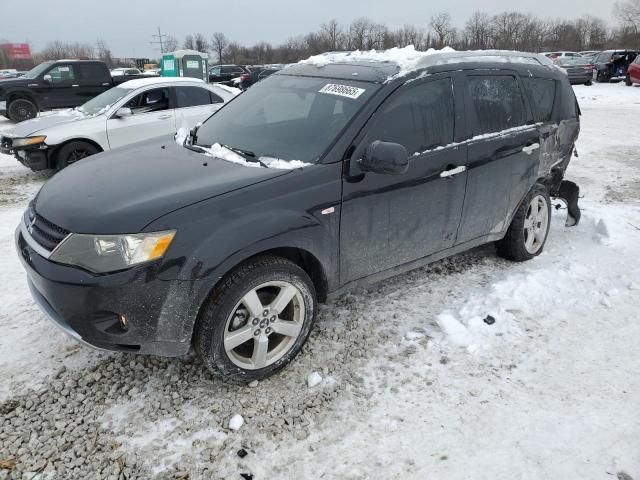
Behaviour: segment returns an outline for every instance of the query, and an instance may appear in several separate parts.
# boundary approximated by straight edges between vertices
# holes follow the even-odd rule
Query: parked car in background
[[[239,87],[241,90],[245,90],[254,84],[260,81],[281,70],[280,68],[264,67],[266,68],[254,68],[248,73],[243,74],[240,76]]]
[[[554,52],[547,52],[541,53],[544,55],[549,58],[556,63],[559,58],[568,57],[577,57],[581,56],[578,52],[566,51],[556,51]]]
[[[19,122],[36,117],[41,111],[79,106],[113,87],[136,77],[128,76],[119,76],[113,77],[104,62],[95,60],[59,60],[41,63],[28,72],[23,77],[9,79],[0,81],[0,115],[4,115],[15,122]]]
[[[629,65],[627,72],[626,79],[625,77],[625,82],[627,86],[631,86],[635,83],[640,84],[640,55],[637,55],[633,63]]]
[[[117,68],[111,70],[111,75],[114,76],[130,76],[141,75],[143,72],[136,68]]]
[[[173,134],[180,128],[191,128],[211,115],[240,91],[225,87],[207,84],[200,80],[184,77],[169,78],[148,78],[131,80],[109,90],[94,98],[76,109],[57,112],[51,115],[23,122],[8,130],[0,132],[0,152],[14,155],[21,163],[35,171],[55,168],[61,169],[81,159],[96,153],[155,137]]]
[[[601,82],[607,82],[625,80],[627,76],[627,68],[634,62],[638,55],[638,51],[634,50],[619,49],[617,50],[610,50],[604,51],[598,54],[594,61],[594,73],[596,81]]]
[[[577,84],[592,85],[593,73],[593,65],[589,63],[587,58],[578,56],[579,57],[567,56],[563,57],[559,57],[556,62],[557,66],[566,72],[572,85],[573,84]]]
[[[18,77],[18,71],[15,69],[4,69],[0,70],[0,79],[9,78],[14,78]]]
[[[181,356],[195,347],[205,366],[227,380],[245,383],[266,378],[286,366],[304,346],[316,318],[319,304],[329,295],[398,274],[488,242],[497,242],[497,254],[514,261],[531,260],[543,251],[551,223],[551,196],[571,198],[569,211],[579,216],[576,185],[563,180],[580,129],[579,108],[567,77],[546,58],[532,54],[496,51],[443,53],[397,63],[398,52],[369,62],[361,60],[344,67],[350,56],[338,54],[319,63],[290,66],[247,90],[193,131],[184,143],[150,141],[83,161],[47,181],[28,207],[16,232],[16,245],[34,299],[56,324],[79,341],[99,348],[142,354]]]
[[[239,77],[243,74],[249,71],[246,66],[234,65],[218,65],[209,69],[209,82],[214,83],[222,83],[233,87],[233,79]]]

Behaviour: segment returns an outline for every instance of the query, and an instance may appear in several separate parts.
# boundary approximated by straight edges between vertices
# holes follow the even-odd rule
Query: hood
[[[72,232],[103,234],[136,233],[159,217],[183,207],[241,188],[289,173],[291,171],[265,168],[253,168],[206,156],[177,145],[172,138],[165,140],[153,140],[89,157],[59,172],[46,183],[37,195],[35,209],[44,218]]]
[[[9,87],[15,87],[26,86],[29,80],[22,77],[18,77],[16,78],[6,78],[0,79],[0,100],[3,100],[2,95],[2,89]]]
[[[77,111],[69,109],[38,117],[18,123],[13,128],[2,131],[2,135],[11,138],[23,138],[34,134],[44,129],[85,119],[92,118],[91,116],[85,115]]]

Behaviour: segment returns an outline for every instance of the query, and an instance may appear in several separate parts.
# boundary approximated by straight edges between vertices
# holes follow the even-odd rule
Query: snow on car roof
[[[206,83],[201,79],[189,77],[151,77],[149,78],[140,78],[131,80],[118,85],[119,87],[127,89],[135,89],[147,86],[156,84],[173,83],[182,83],[180,82],[190,83],[194,82],[199,83]]]
[[[320,68],[331,64],[353,64],[366,62],[395,64],[398,68],[398,72],[387,80],[404,76],[414,71],[431,66],[456,63],[477,62],[495,62],[536,64],[545,66],[553,67],[553,63],[543,55],[522,52],[495,50],[457,51],[449,47],[438,50],[432,48],[425,51],[417,51],[413,45],[401,48],[396,47],[386,50],[380,50],[341,52],[330,52],[312,56],[305,60],[302,60],[299,64],[316,66]]]

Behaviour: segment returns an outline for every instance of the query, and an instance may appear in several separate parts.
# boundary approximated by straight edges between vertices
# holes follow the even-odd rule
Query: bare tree
[[[486,49],[491,47],[492,29],[491,19],[488,14],[481,12],[475,12],[465,24],[464,34],[468,43],[468,48],[473,49]]]
[[[434,15],[430,20],[430,25],[437,37],[437,46],[441,48],[449,44],[451,44],[455,41],[456,31],[452,24],[451,16],[445,12]]]
[[[336,51],[340,49],[342,45],[344,34],[341,28],[336,20],[331,20],[321,25],[320,30],[320,36],[326,42],[328,51]]]
[[[183,46],[184,49],[195,50],[195,44],[193,36],[190,34],[186,36],[184,41]]]
[[[623,26],[630,27],[637,35],[640,31],[640,0],[625,0],[627,1],[616,2],[614,5],[614,14],[623,24]]]
[[[347,49],[354,50],[362,50],[366,49],[369,34],[373,23],[365,17],[360,18],[355,20],[350,25],[348,31],[348,44]]]
[[[224,33],[220,32],[215,32],[211,38],[211,42],[210,46],[217,56],[218,63],[223,63],[223,56],[227,47],[229,43],[227,38]]]
[[[165,38],[163,47],[165,52],[172,52],[178,49],[178,41],[175,37],[170,35],[166,35]]]
[[[200,33],[196,33],[193,37],[193,42],[195,51],[203,52],[203,53],[208,51],[209,47],[208,43],[205,36],[204,35]]]

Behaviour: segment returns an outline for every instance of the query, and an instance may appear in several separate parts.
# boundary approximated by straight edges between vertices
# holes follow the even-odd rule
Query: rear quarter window
[[[529,100],[534,118],[535,122],[546,122],[551,121],[556,94],[556,81],[552,79],[548,79],[531,77],[527,77],[522,79],[526,94]]]

